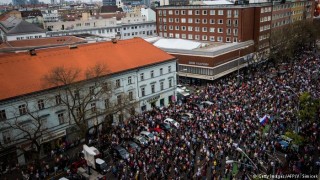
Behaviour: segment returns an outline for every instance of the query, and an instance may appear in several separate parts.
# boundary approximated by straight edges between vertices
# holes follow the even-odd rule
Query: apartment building
[[[64,102],[68,102],[73,95],[79,102],[88,97],[88,104],[83,111],[88,127],[101,123],[105,120],[106,116],[105,112],[113,105],[120,103],[123,95],[127,95],[130,102],[136,102],[138,106],[134,106],[129,110],[138,112],[149,110],[154,106],[166,106],[174,99],[176,83],[176,58],[159,49],[147,42],[139,38],[128,40],[86,44],[77,46],[42,49],[12,54],[3,54],[0,58],[0,62],[7,62],[0,65],[4,76],[0,80],[2,87],[0,91],[0,137],[1,147],[0,151],[1,159],[10,158],[11,163],[17,159],[16,154],[20,154],[23,147],[27,151],[34,148],[34,144],[24,137],[25,133],[18,128],[12,128],[13,123],[18,124],[20,128],[32,132],[36,122],[40,122],[42,135],[36,139],[42,148],[47,146],[52,147],[60,143],[62,139],[73,141],[70,135],[76,127],[74,120]],[[71,95],[59,87],[54,86],[45,86],[43,79],[52,69],[62,67],[78,69],[82,72],[72,84]],[[87,69],[93,67],[98,64],[104,65],[109,70],[100,76],[99,82],[110,82],[112,91],[98,96],[95,92],[99,92],[105,86],[97,86],[97,78],[86,78],[85,73]],[[127,108],[112,114],[113,122],[126,121],[130,113]],[[19,164],[24,165],[24,158],[19,157]],[[78,114],[80,106],[73,110]]]

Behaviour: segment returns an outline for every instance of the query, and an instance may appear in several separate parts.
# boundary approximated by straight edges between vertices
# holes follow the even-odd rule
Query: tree
[[[320,99],[316,99],[312,97],[310,93],[306,92],[305,92],[301,94],[299,98],[300,105],[299,116],[300,120],[304,121],[305,122],[314,122],[318,120],[318,118],[320,107]]]
[[[59,67],[53,68],[51,72],[43,78],[45,84],[51,87],[56,87],[56,97],[60,97],[61,106],[67,107],[69,118],[69,124],[75,124],[78,128],[80,137],[86,137],[89,128],[88,123],[89,119],[97,118],[100,116],[105,116],[108,122],[112,121],[114,114],[133,108],[136,103],[134,98],[130,99],[128,98],[126,92],[120,91],[120,80],[114,83],[109,76],[110,72],[104,64],[96,64],[95,66],[87,68],[84,72],[80,68],[72,67]],[[98,108],[98,104],[103,100],[106,108]],[[117,103],[113,103],[113,96],[117,92]]]
[[[25,102],[24,107],[21,109],[12,108],[15,110],[11,113],[15,115],[13,120],[7,120],[3,122],[3,125],[10,128],[11,134],[15,133],[14,137],[10,139],[12,144],[24,144],[17,146],[20,151],[24,154],[29,153],[32,157],[32,159],[39,159],[41,147],[41,139],[43,135],[48,134],[48,129],[47,129],[45,117],[41,116],[37,110],[36,111],[37,107],[30,108],[29,102]],[[1,146],[4,148],[4,145]]]

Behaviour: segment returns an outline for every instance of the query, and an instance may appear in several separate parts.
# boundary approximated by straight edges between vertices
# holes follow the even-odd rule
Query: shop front
[[[59,150],[65,146],[66,144],[66,130],[60,130],[62,131],[51,132],[42,136],[40,139],[40,143],[43,149],[43,153],[48,154],[52,149]]]

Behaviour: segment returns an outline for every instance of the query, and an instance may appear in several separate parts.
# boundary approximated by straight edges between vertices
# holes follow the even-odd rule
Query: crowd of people
[[[136,115],[114,127],[111,131],[110,139],[106,139],[114,146],[123,145],[124,141],[130,140],[142,131],[157,127],[167,118],[171,118],[179,122],[180,126],[160,135],[146,147],[139,152],[131,152],[128,160],[119,160],[115,158],[111,161],[113,178],[118,179],[215,179],[246,179],[250,176],[261,174],[315,174],[319,173],[320,129],[319,123],[300,121],[297,117],[299,98],[300,93],[308,91],[313,98],[320,99],[320,56],[306,50],[290,62],[266,67],[258,66],[242,70],[240,76],[231,74],[213,82],[192,93],[188,98],[183,101],[179,100],[167,107],[157,108]],[[43,162],[39,168],[31,165],[21,173],[25,179],[43,179],[67,168],[75,159],[69,157],[65,152],[65,146],[58,151],[52,151],[49,159],[55,159],[54,163]],[[276,146],[278,137],[291,130],[297,130],[305,140],[305,144],[298,149],[289,148],[284,152],[279,152]],[[184,113],[191,113],[193,117],[186,121],[181,118]],[[269,121],[263,125],[259,122],[263,117],[267,117]],[[205,101],[209,101],[214,104],[201,104]],[[320,115],[318,110],[317,120]],[[76,144],[80,144],[78,139]]]
[[[144,129],[155,128],[167,118],[172,118],[180,123],[180,127],[161,136],[156,141],[152,141],[147,147],[138,153],[131,153],[128,161],[114,161],[112,169],[115,177],[122,179],[139,179],[143,178],[152,179],[162,178],[185,179],[195,178],[200,179],[219,179],[226,178],[246,179],[247,175],[268,174],[297,174],[301,173],[312,174],[318,173],[316,163],[320,150],[319,125],[313,122],[298,122],[298,133],[303,136],[308,144],[295,150],[290,148],[285,153],[279,153],[274,147],[279,136],[290,130],[295,130],[299,100],[298,95],[303,92],[309,92],[313,98],[320,98],[320,58],[312,52],[305,51],[289,63],[283,64],[278,64],[273,68],[266,68],[258,67],[250,69],[249,73],[241,74],[241,81],[237,83],[239,76],[231,75],[222,78],[208,85],[198,93],[192,93],[185,103],[178,103],[162,108],[155,108],[132,117],[128,121],[114,128],[111,141],[113,146],[120,145],[124,141],[137,135]],[[185,113],[190,113],[195,117],[187,121],[182,121],[181,115]],[[269,118],[268,128],[262,125],[259,120],[264,116]],[[214,105],[206,105],[202,108],[196,105],[204,101],[211,101]],[[236,163],[226,163],[226,161],[232,162],[233,159]]]

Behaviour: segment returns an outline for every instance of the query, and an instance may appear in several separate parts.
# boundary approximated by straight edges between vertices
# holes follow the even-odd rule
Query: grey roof
[[[10,35],[17,34],[38,33],[43,33],[47,31],[33,24],[23,20],[14,17],[10,17],[5,20],[1,21],[0,22],[0,28],[2,28],[6,34]]]

